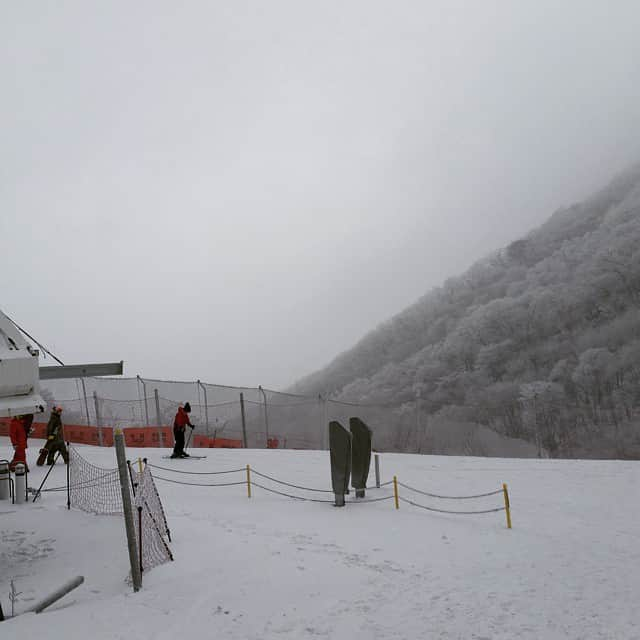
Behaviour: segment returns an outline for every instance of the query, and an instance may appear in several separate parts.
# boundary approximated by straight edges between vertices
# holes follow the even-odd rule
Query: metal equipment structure
[[[39,373],[39,351],[28,344],[12,321],[0,311],[0,417],[7,417],[31,413],[42,413],[45,409],[45,402],[40,394]]]
[[[45,411],[46,403],[40,394],[40,379],[83,378],[89,376],[123,375],[123,362],[94,364],[65,365],[51,354],[60,366],[39,367],[40,351],[27,342],[23,334],[42,348],[38,343],[15,324],[10,318],[0,311],[0,417],[9,417],[27,414],[37,414]]]

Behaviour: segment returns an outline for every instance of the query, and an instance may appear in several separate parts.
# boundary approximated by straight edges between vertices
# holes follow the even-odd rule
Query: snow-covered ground
[[[176,485],[157,481],[172,533],[175,561],[144,574],[143,589],[135,595],[125,581],[128,565],[123,521],[120,517],[96,516],[65,508],[66,494],[48,492],[36,504],[0,504],[0,600],[7,614],[9,581],[12,577],[19,592],[18,613],[74,575],[85,575],[85,583],[42,615],[26,614],[0,624],[1,638],[128,639],[222,638],[241,639],[358,638],[543,639],[640,638],[640,519],[638,501],[640,466],[633,462],[484,459],[381,454],[383,482],[396,473],[400,481],[434,493],[462,494],[489,491],[509,483],[514,529],[507,530],[503,512],[474,516],[454,516],[428,512],[403,503],[397,512],[391,500],[336,508],[328,504],[297,501],[255,489],[250,501],[243,486],[212,488]],[[192,471],[233,469],[246,465],[291,483],[330,489],[328,452],[207,449],[205,461],[162,460],[163,450],[128,450],[129,457],[146,456],[152,464]],[[501,496],[465,503],[446,503],[412,495],[417,502],[441,508],[501,507]],[[81,447],[84,457],[104,467],[115,467],[115,450]],[[34,467],[39,443],[33,442],[27,456],[33,467],[29,485],[36,486],[47,469]],[[156,475],[188,481],[219,482],[229,476],[180,476],[155,470]],[[56,466],[50,485],[64,484],[64,467]],[[368,497],[390,495],[390,487],[368,492]],[[0,439],[0,458],[10,451],[5,439]]]

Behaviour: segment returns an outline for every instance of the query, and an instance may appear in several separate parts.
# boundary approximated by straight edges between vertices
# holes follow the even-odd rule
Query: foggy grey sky
[[[636,2],[372,2],[235,1],[213,2],[65,2],[5,3],[0,10],[0,307],[69,363],[125,359],[126,374],[280,388],[324,365],[374,327],[406,307],[432,287],[542,222],[557,208],[583,199],[640,156],[640,5]]]

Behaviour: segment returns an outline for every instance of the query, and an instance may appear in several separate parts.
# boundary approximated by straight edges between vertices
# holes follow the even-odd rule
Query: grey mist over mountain
[[[478,262],[459,277],[451,278],[368,335],[324,369],[298,382],[291,391],[304,394],[322,393],[336,401],[370,404],[372,416],[393,449],[496,455],[490,432],[535,443],[538,455],[640,458],[640,164],[583,202],[555,212],[542,226]]]
[[[437,285],[541,224],[552,211],[580,200],[640,156],[640,8],[630,1],[607,5],[583,2],[479,3],[293,2],[245,3],[225,2],[172,5],[115,2],[99,7],[79,2],[42,6],[19,3],[4,7],[0,24],[0,111],[3,153],[0,162],[1,307],[67,362],[125,360],[127,374],[282,388],[322,366]]]

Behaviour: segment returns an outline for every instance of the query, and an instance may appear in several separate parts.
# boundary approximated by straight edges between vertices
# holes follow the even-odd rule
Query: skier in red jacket
[[[175,443],[173,452],[170,458],[182,458],[189,457],[189,454],[184,452],[185,439],[184,435],[186,426],[190,426],[193,430],[194,426],[190,421],[188,414],[192,411],[189,402],[179,405],[178,410],[174,419],[174,425],[173,430]]]
[[[13,417],[10,423],[9,430],[9,434],[11,442],[14,447],[14,455],[9,468],[14,471],[17,464],[20,463],[24,464],[28,472],[28,467],[26,461],[27,438],[30,432],[33,419],[33,414]]]

